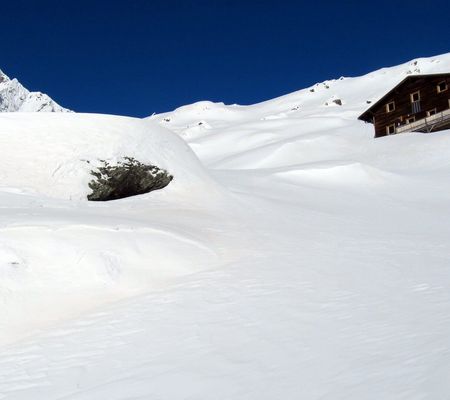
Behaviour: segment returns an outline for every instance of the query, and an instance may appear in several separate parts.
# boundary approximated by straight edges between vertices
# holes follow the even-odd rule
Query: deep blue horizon
[[[327,79],[361,75],[382,67],[396,65],[414,58],[432,56],[448,52],[450,43],[447,23],[450,7],[446,1],[407,1],[390,2],[382,0],[375,3],[319,1],[313,3],[300,1],[129,1],[93,1],[17,0],[12,4],[1,4],[3,17],[0,29],[2,40],[0,67],[9,77],[16,77],[27,89],[43,91],[60,104],[75,111],[115,114],[141,117],[172,110],[180,106],[202,100],[222,101],[228,104],[252,104],[283,95]]]

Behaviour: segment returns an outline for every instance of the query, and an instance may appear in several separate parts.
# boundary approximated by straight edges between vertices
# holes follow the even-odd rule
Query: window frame
[[[436,87],[437,91],[438,94],[444,92],[448,90],[448,85],[446,81],[446,80],[439,82]],[[445,85],[445,88],[443,89],[440,88],[440,85],[443,84]]]
[[[416,103],[414,102],[419,101],[421,100],[420,91],[419,89],[418,91],[416,91],[412,93],[410,93],[410,100],[411,104]],[[418,99],[416,100],[414,100],[414,95],[416,94],[418,95]]]
[[[390,113],[394,111],[395,111],[396,107],[395,106],[395,101],[390,101],[392,102],[387,103],[385,108],[386,112],[386,113]],[[393,107],[394,108],[390,109],[389,105],[390,107],[391,104]]]
[[[435,108],[427,111],[426,112],[427,117],[431,117],[432,115],[436,115],[437,113],[437,109]]]
[[[406,124],[410,124],[415,122],[416,121],[416,117],[414,116],[410,116],[412,117],[407,117],[406,120]]]
[[[395,124],[391,124],[386,126],[386,133],[387,135],[391,135],[396,133],[396,129]],[[391,133],[390,128],[393,128],[393,130]]]

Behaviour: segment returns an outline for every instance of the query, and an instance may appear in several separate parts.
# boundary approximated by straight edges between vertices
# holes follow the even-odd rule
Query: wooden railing
[[[446,125],[447,123],[450,124],[450,108],[441,112],[419,120],[413,122],[408,124],[402,125],[396,128],[396,133],[411,132],[417,131],[426,132],[430,132],[434,129],[440,126]]]

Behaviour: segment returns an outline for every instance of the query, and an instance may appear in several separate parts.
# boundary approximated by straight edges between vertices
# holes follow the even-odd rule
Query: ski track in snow
[[[449,276],[450,130],[431,134],[406,134],[373,140],[372,127],[355,119],[367,106],[411,71],[427,73],[450,71],[450,53],[374,72],[362,77],[333,80],[260,104],[245,107],[201,102],[141,121],[128,118],[71,114],[56,116],[0,116],[0,149],[6,149],[0,178],[0,400],[286,399],[408,399],[448,399],[450,362],[450,280]],[[164,190],[139,197],[101,204],[83,202],[90,173],[83,159],[94,163],[98,157],[117,158],[124,155],[142,157],[174,172],[174,183]],[[36,161],[22,144],[33,131]],[[185,143],[168,130],[184,138],[202,162],[191,153]],[[47,151],[49,143],[55,152],[54,160]],[[62,127],[71,140],[61,137]],[[331,102],[341,98],[342,107]]]

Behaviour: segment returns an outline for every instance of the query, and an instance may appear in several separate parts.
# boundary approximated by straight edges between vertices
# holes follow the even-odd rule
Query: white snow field
[[[121,117],[79,114],[0,114],[0,399],[14,400],[281,399],[438,399],[449,399],[450,385],[450,130],[430,134],[408,133],[373,140],[373,126],[357,120],[357,116],[409,73],[450,72],[450,53],[377,71],[362,77],[333,80],[261,104],[243,106],[201,102],[143,120]],[[100,159],[117,160],[126,156],[153,163],[173,173],[174,181],[163,190],[111,202],[87,202],[89,172]]]

